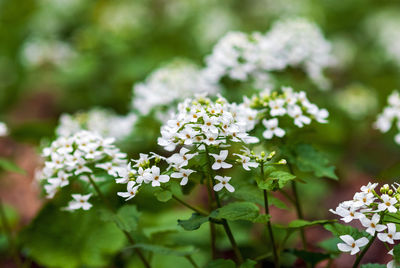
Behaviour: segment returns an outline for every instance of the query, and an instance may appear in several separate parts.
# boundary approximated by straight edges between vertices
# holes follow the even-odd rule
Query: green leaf
[[[244,262],[244,263],[241,264],[240,268],[254,268],[257,263],[256,261],[250,259],[246,259]]]
[[[4,158],[0,158],[0,170],[3,170],[9,172],[13,172],[18,173],[24,175],[26,174],[26,171],[21,168],[14,163],[10,161],[9,160]]]
[[[216,210],[217,214],[216,219],[224,219],[232,221],[241,220],[245,220],[253,222],[264,222],[269,219],[267,215],[263,216],[259,214],[259,208],[256,204],[249,202],[233,202]]]
[[[208,263],[205,268],[234,268],[236,267],[235,263],[231,260],[219,259],[215,260],[214,260]]]
[[[99,220],[98,212],[93,209],[86,211],[81,211],[70,212],[62,211],[50,203],[42,209],[40,213],[29,226],[21,233],[20,238],[21,244],[27,254],[36,262],[42,266],[49,267],[105,267],[109,266],[112,256],[118,253],[123,247],[126,241],[124,234],[112,223]]]
[[[324,227],[327,230],[331,232],[334,236],[338,237],[342,235],[347,235],[345,234],[351,235],[354,239],[358,239],[362,237],[368,237],[368,235],[365,231],[361,231],[353,227],[346,225],[345,225],[338,223],[332,223],[328,224],[325,224]]]
[[[388,266],[381,264],[374,264],[370,263],[368,264],[364,264],[359,267],[361,268],[385,268]]]
[[[279,189],[282,189],[287,183],[296,178],[296,176],[290,173],[285,171],[278,170],[274,167],[270,166],[265,169],[265,178],[262,178],[257,182],[260,189],[271,191],[275,191]]]
[[[303,250],[292,249],[288,251],[309,264],[310,263],[312,266],[313,267],[318,263],[323,260],[328,259],[330,258],[330,254],[316,252],[312,252]]]
[[[202,224],[208,221],[210,217],[208,216],[204,216],[198,213],[193,213],[191,217],[187,220],[179,220],[178,218],[178,225],[179,225],[186,230],[190,231],[199,229]]]
[[[334,256],[331,257],[335,257],[335,256],[340,254],[341,253],[337,247],[337,244],[342,242],[342,240],[341,239],[337,237],[333,237],[325,240],[319,243],[319,246],[323,249],[330,253],[330,254]]]
[[[289,156],[289,160],[297,166],[300,171],[307,172],[311,172],[317,177],[325,177],[333,179],[338,180],[338,178],[334,171],[335,167],[331,165],[329,159],[322,153],[314,149],[314,147],[308,144],[298,144],[294,150],[294,152]]]
[[[396,263],[400,263],[400,244],[399,244],[395,246],[394,245],[393,252],[393,259],[394,259]]]
[[[128,248],[138,248],[155,253],[160,254],[167,255],[184,256],[188,256],[196,252],[192,249],[190,249],[186,248],[186,250],[171,248],[165,247],[165,246],[146,244],[142,243],[138,243],[133,246]]]
[[[100,211],[101,216],[102,220],[114,222],[118,228],[124,231],[130,232],[136,230],[140,214],[137,210],[137,209],[135,205],[126,205],[122,207],[115,214],[107,209],[101,210]]]
[[[324,220],[308,221],[299,219],[297,220],[292,221],[288,224],[287,228],[296,229],[302,228],[309,227],[317,225],[323,225],[336,222],[336,220]]]

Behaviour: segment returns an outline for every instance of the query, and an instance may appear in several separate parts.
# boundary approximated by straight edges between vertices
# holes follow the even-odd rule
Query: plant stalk
[[[115,209],[111,206],[106,198],[105,198],[100,189],[91,176],[88,176],[90,182],[95,190],[97,194],[109,210],[115,215],[116,215],[116,213]],[[146,268],[151,268],[151,266],[140,249],[136,248],[134,248],[135,251]],[[124,230],[122,230],[124,234],[127,238],[130,244],[133,246],[135,245],[135,242],[133,238],[130,233]]]
[[[362,259],[374,241],[377,235],[376,233],[374,237],[373,235],[373,237],[366,246],[361,253],[356,259],[353,265],[353,268],[357,268],[359,265]]]
[[[243,258],[235,240],[229,225],[226,219],[222,219],[222,224],[231,244],[233,250],[235,254],[237,260],[239,264],[243,263]],[[209,178],[211,182],[212,190],[215,185],[215,181],[212,175],[212,171],[210,157],[208,149],[208,146],[206,146],[206,154],[208,170],[209,174]],[[217,206],[217,208],[221,208],[221,204],[218,193],[214,191],[214,196]]]
[[[267,228],[270,238],[273,250],[274,264],[274,265],[276,268],[280,267],[279,261],[279,257],[276,246],[272,228],[271,219],[272,218],[270,218],[267,223]],[[267,191],[265,190],[263,190],[264,199],[265,211],[266,214],[269,215],[269,207]],[[264,179],[264,163],[261,163],[261,178]]]

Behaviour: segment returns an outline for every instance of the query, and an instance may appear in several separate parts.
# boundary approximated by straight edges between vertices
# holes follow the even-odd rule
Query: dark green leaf
[[[209,220],[209,216],[204,216],[198,213],[193,213],[191,217],[187,220],[179,220],[178,218],[178,225],[179,225],[186,230],[190,231],[195,230],[197,230],[201,225]]]
[[[268,219],[268,215],[259,215],[259,207],[253,203],[249,202],[233,202],[216,210],[217,214],[215,218],[220,219],[224,219],[233,221],[240,220],[245,220],[253,222],[264,222]]]
[[[342,240],[341,239],[337,237],[333,237],[325,240],[319,243],[319,246],[328,252],[332,255],[338,255],[341,253],[337,247],[337,244],[342,242]]]

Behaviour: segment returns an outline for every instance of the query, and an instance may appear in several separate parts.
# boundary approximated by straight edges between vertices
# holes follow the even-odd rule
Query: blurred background
[[[324,72],[332,85],[330,91],[320,91],[298,70],[287,70],[290,76],[283,74],[277,78],[297,90],[305,90],[313,102],[330,111],[330,123],[319,127],[311,138],[329,157],[337,168],[338,182],[322,180],[303,185],[306,219],[335,218],[327,211],[341,201],[351,199],[353,194],[362,185],[372,180],[389,183],[397,180],[400,170],[400,147],[393,140],[396,131],[382,134],[373,128],[374,121],[385,105],[388,95],[400,85],[400,3],[396,1],[353,0],[349,1],[319,0],[198,0],[97,0],[26,0],[22,1],[0,0],[0,120],[8,126],[8,135],[0,138],[0,195],[12,233],[16,236],[25,254],[31,256],[30,264],[35,266],[66,267],[86,266],[90,267],[118,266],[135,267],[136,260],[131,260],[120,252],[122,242],[113,229],[105,226],[102,239],[93,233],[85,242],[84,249],[78,252],[73,248],[83,242],[83,235],[90,235],[94,214],[82,224],[80,213],[67,217],[56,208],[60,200],[46,201],[34,175],[41,165],[40,148],[56,137],[60,120],[67,124],[76,119],[82,124],[93,114],[100,121],[105,118],[115,118],[114,124],[103,123],[118,133],[122,131],[117,118],[126,118],[133,113],[132,104],[135,98],[134,85],[143,81],[155,70],[172,62],[183,61],[204,67],[204,57],[210,54],[215,43],[229,31],[266,32],[275,21],[289,17],[301,17],[316,23],[332,46],[337,63]],[[160,124],[154,115],[129,117],[135,124],[119,142],[121,149],[135,158],[140,152],[159,151],[156,142]],[[170,229],[160,232],[147,230],[156,237],[176,229],[176,215],[162,215],[161,210],[170,204],[149,207],[144,196],[141,206],[150,216],[159,213],[155,220],[170,223]],[[14,266],[4,226],[0,226],[0,267]],[[306,234],[315,245],[330,234],[315,227]],[[293,216],[290,212],[274,209],[272,213],[285,222]],[[173,257],[163,257],[158,263],[177,263]],[[227,99],[237,99],[239,93],[226,91]],[[376,258],[371,252],[365,261],[384,262]],[[335,265],[342,268],[348,257],[343,256]],[[184,237],[189,241],[196,241],[196,237]],[[67,239],[68,234],[74,234],[74,240]],[[89,250],[92,244],[97,245],[95,250]],[[177,210],[184,215],[190,215],[183,210]],[[47,241],[40,241],[44,237],[52,237]],[[379,254],[380,248],[374,248],[375,252]],[[72,120],[67,114],[75,114]],[[319,207],[315,209],[316,200]]]

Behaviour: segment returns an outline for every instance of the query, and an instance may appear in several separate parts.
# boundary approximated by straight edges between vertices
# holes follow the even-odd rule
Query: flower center
[[[352,243],[351,247],[354,248],[356,246],[355,243]]]
[[[159,178],[159,176],[155,176],[154,180],[156,180],[156,182]]]

